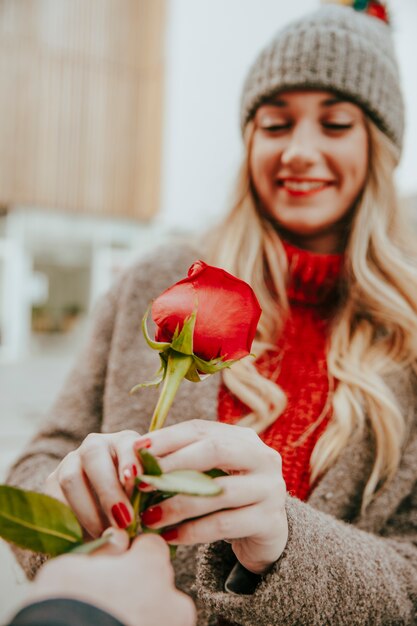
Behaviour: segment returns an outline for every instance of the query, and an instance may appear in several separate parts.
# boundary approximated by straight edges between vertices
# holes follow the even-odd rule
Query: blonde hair
[[[344,293],[330,333],[327,357],[329,384],[328,402],[317,420],[303,436],[308,435],[332,408],[331,418],[328,425],[316,444],[311,457],[311,484],[324,473],[335,461],[349,440],[363,432],[368,418],[375,444],[374,464],[363,493],[362,506],[363,511],[380,487],[393,476],[399,464],[407,425],[394,394],[385,381],[386,375],[399,369],[410,368],[417,370],[417,281],[415,243],[403,221],[394,186],[393,174],[397,161],[397,152],[391,141],[372,122],[368,121],[370,148],[369,171],[366,184],[354,210],[345,252]],[[208,259],[251,284],[263,310],[254,347],[257,356],[275,345],[289,311],[285,287],[288,273],[286,256],[277,231],[257,207],[250,180],[249,159],[254,130],[254,123],[249,123],[245,133],[246,154],[237,182],[235,199],[230,213],[213,232],[209,240]],[[251,427],[259,433],[276,420],[285,409],[286,397],[279,385],[259,374],[253,359],[247,358],[224,371],[223,378],[225,385],[252,410],[238,423]]]

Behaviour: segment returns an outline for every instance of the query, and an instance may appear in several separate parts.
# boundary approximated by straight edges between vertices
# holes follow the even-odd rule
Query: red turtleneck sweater
[[[303,500],[307,500],[310,490],[310,459],[314,446],[328,424],[331,408],[328,401],[329,389],[326,359],[326,345],[330,321],[338,295],[338,283],[343,259],[342,255],[331,255],[315,254],[284,243],[289,265],[289,278],[288,295],[290,306],[290,313],[275,351],[264,352],[256,362],[260,372],[280,385],[287,397],[287,406],[279,418],[260,435],[262,440],[281,454],[283,466],[283,474],[289,493]],[[235,423],[249,411],[248,407],[229,392],[225,386],[221,384],[218,406],[218,420],[227,423]],[[316,423],[316,427],[303,437],[309,427]]]

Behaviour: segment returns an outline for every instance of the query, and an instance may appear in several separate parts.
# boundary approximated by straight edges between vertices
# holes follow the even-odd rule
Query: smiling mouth
[[[278,186],[293,191],[315,191],[319,189],[323,189],[328,186],[332,184],[330,181],[322,180],[293,180],[285,178],[278,180]]]
[[[324,190],[333,184],[329,181],[315,181],[283,179],[279,179],[277,182],[279,187],[282,188],[291,193],[301,194],[312,193]]]

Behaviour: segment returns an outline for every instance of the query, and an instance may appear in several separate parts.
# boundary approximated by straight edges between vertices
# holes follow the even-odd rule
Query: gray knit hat
[[[291,88],[319,88],[333,91],[346,97],[361,106],[373,120],[392,140],[401,153],[404,125],[404,104],[399,81],[399,72],[392,41],[390,25],[381,20],[343,5],[327,5],[280,30],[274,39],[259,55],[249,72],[244,85],[241,103],[241,127],[243,131],[247,123],[253,116],[258,106],[280,91]]]

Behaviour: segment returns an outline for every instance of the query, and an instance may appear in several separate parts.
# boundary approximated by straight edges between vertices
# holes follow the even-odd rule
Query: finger
[[[102,536],[108,538],[108,541],[102,546],[96,550],[91,554],[94,556],[107,556],[112,555],[116,556],[126,552],[129,546],[129,537],[126,531],[119,529],[113,528],[109,528],[105,530]]]
[[[157,575],[159,582],[164,585],[168,584],[174,587],[174,580],[175,576],[170,557],[170,552],[167,544],[162,538],[155,534],[142,534],[134,540],[130,550],[122,558],[126,560],[126,567],[134,567],[138,569],[138,580],[142,577],[145,570],[151,579],[153,575]]]
[[[75,514],[81,525],[88,533],[91,537],[95,538],[99,537],[104,530],[105,526],[90,485],[84,473],[79,456],[75,453],[69,453],[57,471],[57,476],[60,487],[66,501]]]
[[[197,622],[197,612],[196,607],[192,599],[186,593],[175,590],[175,603],[173,611],[173,615],[177,616],[181,616],[181,626],[196,626]]]
[[[151,442],[150,452],[155,455],[161,457],[171,453],[185,446],[202,439],[213,433],[217,434],[222,432],[223,436],[231,429],[235,429],[230,434],[236,436],[241,428],[222,423],[212,422],[205,420],[194,419],[177,424],[165,427],[157,431],[143,435],[137,442],[136,446],[141,446],[144,439],[149,439]]]
[[[57,470],[55,471],[46,478],[44,489],[44,493],[49,496],[61,501],[68,506],[69,504],[65,496],[59,483]]]
[[[134,450],[133,445],[138,438],[138,433],[134,431],[123,431],[110,443],[112,451],[117,460],[119,482],[123,485],[128,496],[130,499],[135,483],[135,479],[137,475],[143,473],[143,469],[137,455]]]
[[[176,545],[192,545],[200,543],[210,543],[225,539],[229,540],[252,537],[260,532],[260,515],[266,515],[263,509],[259,504],[242,508],[225,511],[217,512],[195,520],[190,520],[161,533],[161,537],[165,539],[169,544]]]
[[[176,525],[186,520],[203,516],[218,511],[246,506],[258,503],[270,497],[274,487],[271,480],[261,481],[258,476],[248,475],[244,476],[221,477],[214,480],[223,489],[223,493],[218,496],[210,497],[203,497],[183,495],[177,495],[144,511],[141,517],[144,525],[157,529],[167,526]]]
[[[84,444],[80,447],[79,452],[83,469],[88,479],[92,486],[104,513],[113,526],[124,529],[130,524],[133,518],[133,510],[129,500],[125,491],[120,483],[117,470],[111,455],[111,449],[107,440],[97,437],[89,441],[86,439]]]
[[[172,453],[160,458],[160,465],[163,472],[168,472],[181,469],[191,469],[203,472],[217,467],[225,471],[258,472],[263,469],[265,452],[262,448],[251,441],[236,438],[232,441],[226,438],[210,436],[185,446]]]
[[[159,535],[150,533],[140,535],[135,538],[128,552],[135,553],[137,557],[140,553],[149,553],[166,560],[170,561],[170,554],[165,541],[162,540]]]

